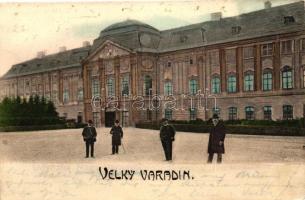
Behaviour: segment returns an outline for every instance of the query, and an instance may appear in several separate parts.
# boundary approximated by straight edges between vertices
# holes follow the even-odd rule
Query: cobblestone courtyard
[[[159,138],[158,131],[132,128],[125,128],[123,142],[125,151],[120,147],[120,155],[111,155],[111,136],[108,128],[97,128],[98,135],[95,147],[95,159],[85,159],[85,146],[81,136],[82,129],[73,129],[45,131],[4,133],[0,133],[0,157],[1,161],[33,162],[69,163],[110,161],[146,163],[148,162],[159,163],[163,162],[164,156]],[[258,162],[262,163],[305,162],[305,149],[302,148],[305,143],[305,137],[254,136],[226,134],[225,147],[226,153],[223,158],[224,163],[239,163]],[[207,159],[207,152],[208,134],[177,132],[173,150],[173,164],[205,164]]]

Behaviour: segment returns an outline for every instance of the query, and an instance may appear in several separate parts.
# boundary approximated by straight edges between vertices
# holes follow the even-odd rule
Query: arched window
[[[229,75],[228,79],[227,90],[228,93],[232,93],[236,92],[236,75]]]
[[[292,69],[290,67],[286,66],[285,66],[282,72],[282,88],[285,89],[289,89],[293,88],[293,82]]]
[[[198,89],[198,84],[197,80],[193,79],[189,80],[189,92],[191,95],[195,95],[197,93]]]
[[[248,107],[245,107],[245,112],[246,120],[254,120],[254,107],[250,106],[246,106]]]
[[[247,72],[244,78],[244,91],[253,91],[254,89],[254,76],[252,72],[248,72],[248,74]]]
[[[164,95],[168,96],[173,94],[172,87],[172,83],[170,81],[166,81],[168,82],[165,82],[164,87]]]
[[[265,71],[263,74],[263,79],[262,77],[263,85],[262,83],[263,87],[263,91],[271,91],[272,89],[272,78],[273,80],[272,72],[270,71]]]
[[[152,88],[152,80],[151,76],[147,75],[144,77],[144,94],[147,96],[151,95],[152,91],[151,92]]]
[[[220,80],[219,76],[214,76],[212,79],[212,92],[213,94],[217,94],[220,93]]]

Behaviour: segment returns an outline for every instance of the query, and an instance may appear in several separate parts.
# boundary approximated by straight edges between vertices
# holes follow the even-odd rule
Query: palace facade
[[[13,66],[1,80],[2,96],[25,96],[33,94],[39,94],[55,101],[60,114],[80,121],[84,119],[93,119],[97,126],[110,126],[115,119],[119,119],[124,126],[133,126],[136,122],[159,120],[164,117],[177,120],[194,120],[198,118],[207,120],[216,112],[224,120],[245,119],[260,119],[271,120],[291,119],[304,117],[305,111],[305,16],[304,1],[273,7],[270,2],[266,2],[264,9],[240,15],[235,17],[223,18],[220,13],[212,13],[210,21],[167,30],[161,31],[147,24],[133,20],[128,20],[111,25],[100,32],[99,37],[94,40],[92,45],[85,43],[84,47],[68,51],[64,50],[57,54],[39,57]]]

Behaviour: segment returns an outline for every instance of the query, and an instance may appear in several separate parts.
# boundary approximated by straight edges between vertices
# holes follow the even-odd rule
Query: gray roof
[[[118,44],[134,52],[150,52],[159,53],[204,46],[220,43],[235,41],[277,34],[301,31],[305,30],[305,18],[304,1],[298,2],[270,8],[239,15],[235,17],[222,18],[217,21],[208,21],[167,30],[161,31],[147,24],[134,20],[128,20],[111,25],[101,31],[99,37],[95,39],[91,47],[81,48],[75,49],[61,53],[49,55],[41,59],[34,59],[13,66],[4,77],[5,78],[45,71],[74,66],[80,66],[80,57],[85,58],[88,54],[92,53],[103,43],[108,40]],[[283,18],[287,16],[291,16],[295,19],[293,23],[285,24]],[[240,30],[238,33],[232,33],[233,26]]]
[[[72,67],[80,67],[81,65],[81,61],[88,56],[89,51],[90,47],[83,47],[81,48],[77,48],[54,54],[47,55],[41,58],[36,58],[17,64],[13,65],[10,69],[2,78],[10,78],[18,76],[31,74],[43,72]]]

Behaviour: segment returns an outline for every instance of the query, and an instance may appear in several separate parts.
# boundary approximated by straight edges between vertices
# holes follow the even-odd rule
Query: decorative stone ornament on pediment
[[[131,71],[128,69],[130,69],[129,64],[130,66],[129,58],[121,58],[120,61],[120,73],[123,73]]]
[[[149,71],[153,69],[153,61],[149,58],[145,58],[147,59],[143,59],[142,62],[142,66],[144,70],[148,70]]]
[[[114,61],[112,60],[104,60],[103,62],[105,69],[105,73],[108,74],[114,74]]]
[[[100,59],[110,59],[116,57],[124,56],[125,55],[129,55],[130,52],[126,49],[117,45],[112,42],[108,41],[106,41],[97,52],[95,56],[94,56],[92,60],[95,61],[99,60]]]

